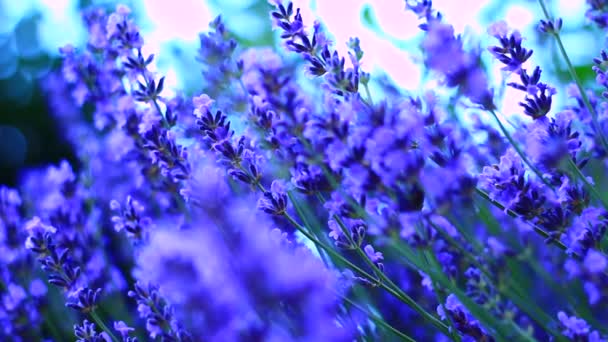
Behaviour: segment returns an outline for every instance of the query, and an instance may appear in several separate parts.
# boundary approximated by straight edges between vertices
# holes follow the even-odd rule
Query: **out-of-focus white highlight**
[[[75,2],[71,0],[39,0],[39,9],[43,15],[39,23],[38,32],[41,44],[44,49],[53,53],[57,53],[57,49],[68,44],[76,45],[85,40],[85,33],[82,24],[81,16]],[[56,28],[61,27],[61,29]]]
[[[208,24],[213,18],[212,14],[205,2],[198,0],[174,0],[170,2],[166,1],[149,1],[145,2],[145,11],[150,24],[150,27],[144,31],[144,52],[148,54],[154,54],[156,57],[151,69],[157,69],[159,60],[163,63],[162,55],[163,46],[175,42],[192,45],[198,41],[198,33],[208,30]],[[167,68],[160,68],[165,76],[165,88],[168,95],[180,87],[180,80],[178,75],[169,61]]]
[[[509,6],[505,15],[505,20],[511,28],[516,29],[522,31],[526,29],[535,21],[534,14],[530,11],[529,7],[518,5]]]
[[[433,7],[439,9],[449,23],[454,26],[455,32],[463,32],[467,27],[471,29],[476,33],[480,33],[485,31],[485,28],[481,26],[478,16],[482,8],[489,3],[485,1],[475,0],[433,0]]]
[[[411,60],[411,56],[406,52],[399,49],[386,39],[380,36],[369,28],[365,26],[361,18],[363,10],[370,1],[362,0],[353,0],[347,5],[339,1],[317,1],[316,14],[321,19],[324,25],[334,38],[336,48],[342,56],[347,56],[347,41],[352,37],[358,37],[364,54],[362,62],[364,70],[371,71],[382,68],[398,85],[408,89],[415,89],[420,84],[420,70]],[[393,23],[389,29],[392,34],[399,35],[398,28],[394,26],[395,21],[405,22],[408,17],[402,1],[378,1],[372,7],[381,29],[385,29],[383,23],[389,22]],[[411,38],[414,34],[403,29],[400,35]]]
[[[579,1],[571,0],[558,0],[556,8],[558,8],[560,16],[564,19],[564,25],[569,26],[578,26],[583,24],[586,19],[585,15],[586,7],[586,1],[578,0]]]
[[[160,45],[160,44],[175,40],[190,42],[197,41],[198,33],[208,29],[208,24],[213,18],[208,6],[202,0],[173,0],[171,1],[145,1],[145,8],[148,19],[152,29],[147,34],[145,38],[146,44]]]
[[[364,54],[363,69],[376,74],[381,70],[401,87],[409,90],[420,89],[421,77],[420,61],[421,53],[417,48],[421,33],[418,27],[419,21],[414,14],[406,10],[404,0],[350,0],[344,1],[322,0],[294,0],[294,6],[299,7],[308,27],[312,27],[315,20],[320,20],[333,38],[336,48],[348,61],[346,43],[350,37],[359,37]],[[160,62],[162,74],[168,74],[165,81],[168,90],[179,86],[180,76],[171,65],[171,54],[166,54],[165,48],[170,44],[180,44],[193,52],[197,43],[199,33],[208,30],[208,24],[218,13],[223,12],[230,28],[237,32],[249,29],[251,25],[261,25],[246,19],[246,9],[254,0],[226,0],[217,3],[215,7],[210,7],[205,0],[175,0],[171,1],[143,1],[134,10],[139,11],[144,10],[145,18],[142,28],[145,39],[145,53],[154,53],[157,57],[152,68],[157,69]],[[0,31],[10,29],[21,18],[33,12],[41,13],[38,34],[42,44],[42,48],[54,54],[59,46],[71,43],[84,42],[84,33],[76,0],[21,0],[17,1],[3,1],[2,18],[7,19],[0,26]],[[455,32],[486,35],[486,29],[479,17],[488,2],[476,0],[433,0],[434,7],[440,9],[446,20],[455,27]],[[506,20],[512,28],[524,31],[541,18],[540,8],[536,4],[514,3],[506,7],[506,12],[498,15]],[[579,25],[584,17],[585,1],[558,0],[557,7],[564,20],[564,26]],[[363,20],[363,10],[369,5],[377,27],[367,27]],[[506,113],[519,111],[516,101],[506,100]],[[407,50],[397,46],[394,42],[406,42]],[[565,40],[571,45],[575,45],[566,35]],[[510,98],[512,91],[508,90],[506,99]],[[493,74],[496,78],[498,71],[494,68]]]

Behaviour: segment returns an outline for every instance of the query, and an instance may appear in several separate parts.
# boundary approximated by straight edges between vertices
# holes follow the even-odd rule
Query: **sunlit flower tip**
[[[25,224],[25,229],[28,233],[31,236],[39,234],[51,233],[52,234],[56,233],[56,228],[50,225],[44,224],[38,216],[36,216],[31,219]]]
[[[118,4],[116,7],[116,12],[120,14],[125,16],[130,14],[131,12],[131,10],[127,5],[123,4]]]
[[[194,114],[196,117],[200,119],[208,112],[215,101],[210,97],[206,94],[202,94],[199,96],[197,96],[192,99],[193,103],[195,107]]]
[[[488,28],[487,32],[492,36],[497,37],[495,38],[505,37],[508,33],[509,31],[509,27],[505,20],[501,20],[491,24]]]
[[[285,193],[286,189],[286,183],[280,180],[274,180],[271,184],[271,192],[280,193]]]
[[[134,331],[135,329],[128,326],[125,322],[121,321],[114,321],[113,326],[114,330],[118,332],[124,340],[130,333]]]
[[[71,44],[67,44],[64,46],[59,48],[59,51],[62,55],[67,56],[73,54],[75,51],[75,49],[73,45]]]
[[[329,236],[335,240],[339,240],[342,235],[343,237],[343,234],[341,228],[334,219],[328,221],[328,226],[330,229],[330,231]]]
[[[121,207],[120,203],[116,200],[111,200],[110,205],[110,209],[113,210],[119,210]]]
[[[365,253],[372,262],[376,263],[383,260],[383,255],[380,251],[375,251],[373,246],[368,244],[364,248]]]
[[[73,330],[78,342],[112,342],[111,338],[104,332],[99,334],[96,330],[96,327],[94,323],[90,323],[86,318],[82,323],[82,325],[74,325]]]
[[[559,311],[557,316],[560,323],[564,329],[562,332],[565,336],[572,338],[578,337],[581,338],[588,337],[590,331],[590,327],[585,320],[579,318],[574,316],[567,316],[563,311]]]

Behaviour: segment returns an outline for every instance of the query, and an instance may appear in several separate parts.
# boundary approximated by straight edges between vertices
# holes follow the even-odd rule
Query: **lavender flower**
[[[553,34],[558,33],[561,29],[563,22],[561,18],[558,18],[554,20],[540,20],[539,29],[540,30],[545,33],[549,33]]]
[[[74,309],[84,313],[88,313],[92,311],[96,308],[99,296],[101,289],[80,288],[71,296],[75,297],[72,300],[67,302],[66,306]]]
[[[125,230],[129,236],[137,240],[139,240],[143,238],[151,224],[151,218],[143,215],[144,211],[144,206],[130,196],[128,196],[125,205],[124,210],[118,201],[114,200],[110,201],[110,208],[118,214],[112,217],[112,221],[114,225],[114,229],[118,232]]]
[[[608,15],[607,11],[608,5],[605,0],[587,0],[588,8],[585,14],[588,19],[595,23],[598,27],[603,28],[608,27]]]
[[[556,94],[555,88],[551,87],[544,83],[539,82],[541,74],[541,69],[537,66],[530,76],[522,66],[532,56],[533,51],[529,50],[522,46],[523,39],[518,31],[510,31],[505,21],[500,21],[495,23],[488,29],[488,33],[498,39],[500,46],[493,46],[488,49],[497,60],[504,64],[503,70],[516,73],[520,75],[521,83],[516,83],[512,82],[507,85],[526,92],[526,96],[523,102],[518,103],[524,108],[524,114],[536,119],[543,117],[550,111],[552,103],[552,96]]]
[[[432,5],[432,0],[406,0],[406,9],[412,11],[417,15],[419,19],[423,19],[426,21],[418,26],[419,28],[425,31],[428,31],[428,24],[432,22],[439,22],[443,19],[441,13],[435,10]]]
[[[589,206],[574,221],[568,233],[569,246],[569,250],[580,255],[585,255],[589,249],[596,247],[599,244],[606,232],[606,228],[608,223],[608,218],[604,209]]]
[[[531,57],[533,51],[529,50],[522,46],[523,39],[521,35],[517,30],[510,32],[506,22],[500,21],[493,24],[488,28],[488,33],[498,39],[500,46],[494,46],[489,48],[489,50],[495,58],[505,65],[504,70],[515,72],[519,71],[524,63]]]
[[[150,284],[146,286],[140,283],[136,283],[133,291],[129,291],[129,297],[133,298],[137,301],[139,316],[146,321],[146,329],[151,339],[159,338],[184,342],[191,341],[191,337],[180,325],[177,320],[174,320],[172,307],[168,305],[158,291],[158,287]]]
[[[544,118],[536,120],[529,128],[526,144],[527,151],[532,160],[544,170],[552,170],[570,158],[576,159],[577,153],[580,149],[582,145],[579,132],[575,131],[572,126],[572,117],[571,112],[566,111],[555,114],[555,117],[550,119]],[[586,161],[582,160],[578,163],[583,167]]]
[[[484,72],[479,65],[479,57],[474,53],[464,51],[460,37],[455,36],[453,26],[436,21],[429,23],[428,31],[423,44],[426,55],[425,63],[432,69],[445,76],[446,85],[449,87],[458,87],[460,91],[474,103],[480,105],[486,109],[494,109],[493,99],[493,95],[488,86],[487,78]]]
[[[280,0],[276,4],[276,10],[270,14],[275,26],[283,31],[281,38],[285,40],[285,44],[289,50],[302,54],[303,58],[309,63],[307,70],[311,75],[318,76],[324,76],[327,86],[335,94],[345,98],[358,93],[359,85],[361,79],[367,79],[369,76],[360,70],[358,63],[354,63],[354,68],[345,68],[345,61],[344,57],[340,57],[337,52],[331,48],[330,42],[326,37],[319,22],[315,22],[312,34],[307,34],[304,29],[304,23],[299,9],[296,10],[294,16],[293,6],[293,2],[288,2],[286,7]],[[354,52],[355,60],[357,60],[357,52]],[[353,46],[356,51],[356,45]]]
[[[221,16],[217,16],[209,25],[210,31],[199,35],[200,45],[196,59],[204,66],[203,75],[206,82],[205,92],[209,93],[214,98],[218,98],[222,90],[230,89],[233,81],[241,75],[243,71],[243,65],[242,61],[235,60],[234,56],[237,46],[236,40],[232,38],[226,28]],[[219,104],[226,108],[231,108],[229,101],[223,101]]]
[[[139,340],[135,337],[131,337],[129,336],[135,329],[128,326],[125,322],[121,321],[115,321],[113,325],[114,330],[118,332],[122,338],[123,342],[136,342]]]
[[[105,332],[99,333],[96,331],[96,327],[94,323],[90,323],[88,320],[84,320],[81,325],[74,325],[74,333],[76,337],[78,342],[108,342],[112,340],[110,338]]]
[[[228,167],[228,171],[231,176],[245,183],[256,185],[260,179],[260,171],[258,166],[260,157],[256,155],[254,151],[246,148],[246,137],[242,136],[236,140],[233,138],[234,132],[230,127],[230,123],[222,112],[218,110],[214,116],[208,109],[205,115],[198,119],[197,123],[203,135],[203,141],[207,144],[210,149],[214,150],[223,163]]]
[[[459,334],[465,342],[515,339],[604,341],[601,328],[608,318],[601,305],[606,297],[608,260],[605,254],[607,215],[601,204],[606,151],[596,140],[608,125],[608,103],[593,92],[544,83],[541,67],[526,67],[533,53],[520,34],[501,21],[487,30],[498,42],[487,50],[503,67],[505,76],[515,76],[506,85],[522,92],[522,113],[533,120],[512,119],[517,131],[505,141],[480,113],[503,111],[494,97],[496,86],[483,70],[483,54],[451,26],[430,0],[407,0],[404,7],[415,14],[424,33],[421,64],[430,81],[455,91],[405,92],[386,76],[365,73],[364,39],[349,38],[346,53],[339,53],[320,22],[305,22],[304,11],[287,1],[271,0],[270,18],[283,46],[300,58],[289,59],[269,47],[241,47],[220,15],[200,37],[201,90],[193,98],[187,88],[169,96],[165,78],[153,70],[156,56],[147,54],[143,36],[129,8],[119,4],[112,13],[96,7],[82,12],[88,38],[86,45],[61,47],[62,67],[41,82],[54,118],[78,160],[23,171],[17,191],[0,185],[0,340],[67,340],[72,327],[78,341],[137,341],[136,336],[165,341],[196,341],[200,340],[257,341],[446,340]],[[601,27],[606,26],[604,1],[589,1],[588,17]],[[605,67],[608,55],[603,51],[594,61],[597,85],[608,89]],[[557,36],[563,20],[540,20],[539,31]],[[563,110],[553,110],[558,95],[567,94],[573,101]],[[559,312],[553,321],[549,309],[571,307],[581,318]],[[62,298],[40,278],[42,272],[63,294]],[[454,293],[464,293],[470,300],[461,302]],[[301,70],[316,80],[301,79]]]
[[[448,319],[448,315],[455,325],[458,331],[477,340],[484,340],[493,341],[494,339],[486,333],[477,320],[474,319],[454,294],[451,294],[447,297],[445,305],[440,305],[436,308],[438,313],[442,319]]]
[[[338,327],[335,323],[336,308],[331,288],[332,278],[308,252],[303,250],[286,250],[270,237],[269,231],[264,231],[264,220],[258,220],[257,226],[241,225],[236,229],[228,224],[221,227],[228,239],[226,240],[216,233],[218,227],[197,227],[179,232],[157,231],[152,237],[150,247],[143,251],[139,264],[141,278],[159,283],[161,291],[165,293],[182,315],[189,312],[186,324],[195,338],[213,338],[219,336],[239,340],[257,336],[261,338],[287,338],[299,340],[306,340],[331,338],[341,340],[348,336],[348,330]],[[244,215],[239,222],[249,222],[253,213],[245,208],[232,207],[229,212]],[[299,261],[299,271],[295,273],[288,271],[295,259]],[[289,317],[281,316],[278,311],[284,305],[291,313]]]
[[[543,185],[531,177],[527,177],[526,171],[520,158],[511,148],[500,159],[500,164],[491,166],[485,166],[482,173],[479,177],[480,187],[489,192],[492,198],[502,203],[508,208],[528,219],[533,219],[539,215],[542,207],[546,200],[544,193]]]
[[[340,225],[332,218],[328,223],[330,230],[329,236],[334,239],[337,247],[345,249],[354,249],[359,248],[364,240],[367,228],[365,222],[359,219],[343,219],[341,220],[346,226],[347,231],[351,234],[350,238],[346,236]],[[369,259],[375,259],[376,257],[373,251],[373,246],[368,245],[371,249],[370,251],[374,257]]]
[[[25,243],[25,247],[38,255],[38,259],[44,271],[48,272],[49,283],[68,290],[70,295],[75,293],[81,270],[70,257],[69,249],[60,249],[55,245],[54,236],[57,230],[53,227],[42,223],[38,217],[34,217],[32,220],[28,221],[25,228],[29,235]]]
[[[281,182],[274,180],[271,186],[271,190],[264,193],[258,202],[258,207],[263,211],[269,214],[279,216],[286,212],[285,211],[287,207],[287,195],[285,191],[284,186]]]
[[[604,50],[602,50],[599,57],[594,58],[594,63],[593,70],[596,74],[596,81],[600,86],[601,84],[604,88],[608,88],[608,76],[604,70],[608,61],[608,53]],[[602,93],[603,98],[608,98],[608,92],[606,91]]]
[[[567,314],[562,311],[560,311],[557,316],[561,325],[563,328],[562,332],[566,337],[570,338],[575,341],[593,341],[600,342],[605,340],[600,337],[598,331],[592,331],[586,321],[582,319],[578,318],[574,316],[567,316]]]

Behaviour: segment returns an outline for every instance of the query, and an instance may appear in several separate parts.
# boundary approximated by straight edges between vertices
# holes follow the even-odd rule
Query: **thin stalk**
[[[514,149],[521,158],[524,163],[531,169],[544,184],[554,191],[553,186],[549,183],[538,169],[534,166],[523,152],[517,143],[513,138],[506,128],[502,123],[493,109],[489,111],[492,114],[498,124],[500,129]]]
[[[155,94],[155,96],[151,98],[151,99],[156,110],[160,116],[162,120],[163,126],[164,128],[168,128],[170,127],[165,115],[161,109],[160,106],[157,101],[157,97]],[[146,74],[147,70],[142,73],[142,74],[145,81],[146,88],[150,88],[151,82],[148,78]]]
[[[531,226],[536,233],[548,239],[546,242],[550,244],[553,244],[565,252],[568,248],[562,242],[552,237],[543,229],[528,221],[523,221]],[[476,192],[479,196],[483,198],[493,205],[502,210],[508,215],[515,218],[521,218],[518,214],[507,208],[500,203],[490,198],[489,195],[482,190],[476,187]],[[582,260],[582,256],[574,252],[571,252],[570,256],[578,260]],[[599,252],[608,257],[606,253],[600,250]],[[604,274],[608,275],[608,269],[604,270]]]
[[[445,308],[446,296],[442,292],[440,288],[433,278],[431,279],[433,291],[435,294],[438,302],[442,309],[445,314],[449,311]],[[453,320],[451,315],[447,314],[446,317],[450,325],[451,331],[451,336],[452,340],[457,342],[461,342],[462,340]],[[429,260],[428,254],[433,253],[427,248],[421,252],[426,263],[427,267],[432,268],[431,264]]]
[[[604,208],[608,210],[608,202],[597,190],[589,181],[578,167],[571,158],[568,158],[568,162],[571,167],[577,176],[584,184],[587,187],[594,197],[600,201],[604,207]]]
[[[507,208],[499,202],[492,199],[490,197],[486,192],[478,188],[474,189],[478,195],[490,203],[503,211],[508,215],[514,218],[522,218],[517,213]],[[549,240],[548,242],[555,245],[559,248],[565,251],[567,248],[561,241],[553,239],[550,234],[540,227],[537,226],[530,222],[526,221],[533,229],[537,234]]]
[[[517,298],[513,298],[514,293],[513,289],[511,289],[516,282],[501,282],[500,280],[496,281],[491,274],[487,267],[479,262],[478,258],[469,251],[464,248],[440,227],[431,222],[430,221],[431,226],[440,233],[444,239],[449,242],[452,246],[458,250],[476,267],[482,272],[498,291],[502,295],[518,304],[517,306],[523,309],[534,320],[545,329],[551,332],[551,329],[547,327],[547,324],[536,315],[531,314],[541,312],[545,317],[549,317],[545,312],[535,306],[527,302],[518,301]],[[559,293],[565,296],[573,303],[572,299],[569,293],[565,291]],[[511,273],[515,271],[508,262],[507,267]],[[519,293],[527,293],[524,291],[519,291]],[[527,261],[532,261],[535,259],[530,259]],[[512,323],[519,328],[513,321]],[[530,311],[531,308],[536,311]]]
[[[317,224],[312,224],[308,219],[308,215],[305,214],[299,203],[293,195],[291,191],[287,191],[287,194],[295,209],[297,214],[302,220],[306,227],[311,228],[312,232],[316,237],[321,238],[322,236],[320,227],[317,227]],[[331,266],[330,265],[330,260],[326,259],[329,257],[325,253],[319,246],[315,245],[315,247],[319,255],[327,267]]]
[[[419,313],[427,320],[438,328],[447,335],[449,331],[448,327],[434,316],[429,313],[414,300],[406,294],[388,278],[387,278],[359,247],[357,250],[358,252],[372,268],[380,279],[380,281],[362,269],[345,258],[331,247],[326,245],[309,232],[309,230],[302,226],[290,215],[285,211],[282,216],[286,218],[295,228],[307,238],[337,259],[344,263],[352,269],[358,272],[375,283],[380,283],[378,285]],[[262,184],[258,181],[254,186],[264,193],[267,191]],[[249,173],[241,165],[240,169],[244,172]],[[350,238],[350,234],[345,235]]]
[[[343,300],[367,315],[371,320],[380,325],[394,334],[401,338],[401,340],[411,342],[415,342],[416,340],[403,333],[397,329],[392,326],[383,319],[370,312],[358,304],[346,297],[347,296],[339,295]]]
[[[608,151],[608,142],[603,133],[597,117],[597,113],[591,104],[579,78],[571,62],[558,32],[552,32],[551,34],[555,39],[561,54],[565,61],[569,72],[572,79],[575,83],[578,89],[585,106],[589,112],[592,120],[593,127],[596,131],[600,139],[600,141],[605,151]],[[551,21],[552,19],[543,0],[538,0],[544,15],[547,20]]]
[[[389,279],[381,272],[375,272],[381,281],[378,282],[381,287],[406,304],[423,316],[427,320],[446,334],[449,334],[449,329],[445,324],[429,313],[410,297],[401,290]],[[370,279],[374,280],[375,278],[368,273],[345,258],[339,253],[332,248],[324,244],[318,240],[288,214],[284,212],[283,216],[300,232],[313,242],[353,269]],[[361,251],[367,261],[372,262],[367,257],[363,251]],[[373,265],[374,271],[378,270],[377,266]]]
[[[367,99],[367,103],[368,101],[370,105],[373,105],[373,102],[370,90],[369,89],[368,83],[365,83],[364,86],[365,91]]]
[[[368,266],[374,270],[374,273],[381,279],[380,285],[387,284],[395,290],[405,301],[409,305],[416,311],[420,313],[423,317],[434,324],[446,328],[444,332],[449,334],[449,330],[447,326],[433,315],[429,313],[403,291],[389,278],[378,267],[367,255],[353,239],[341,218],[335,215],[333,217],[341,228],[342,232],[347,238],[357,254],[363,259]],[[322,204],[326,202],[320,193],[317,193],[317,197]]]
[[[440,234],[443,239],[447,241],[450,245],[456,249],[466,257],[468,258],[470,262],[482,272],[483,272],[485,276],[491,279],[490,272],[485,265],[482,264],[471,252],[467,250],[458,242],[452,237],[442,228],[438,226],[429,220],[430,225]]]
[[[284,217],[301,233],[312,242],[348,266],[363,276],[376,282],[378,281],[374,277],[364,270],[358,266],[354,264],[340,254],[331,247],[325,244],[312,235],[307,229],[299,224],[290,214],[284,213],[283,217]],[[389,292],[396,293],[391,288]],[[396,297],[399,298],[399,296]]]
[[[102,319],[98,316],[94,309],[90,311],[90,315],[93,320],[103,331],[107,333],[114,342],[120,342],[120,341],[105,324]]]

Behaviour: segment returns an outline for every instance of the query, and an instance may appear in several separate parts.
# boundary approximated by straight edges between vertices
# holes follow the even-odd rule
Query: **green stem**
[[[358,252],[372,268],[380,279],[380,282],[373,276],[345,258],[331,247],[326,245],[309,232],[306,228],[302,226],[285,211],[283,215],[296,229],[312,242],[316,245],[320,247],[328,253],[362,275],[376,283],[392,295],[406,304],[416,311],[447,335],[449,334],[449,329],[445,324],[429,313],[414,300],[406,294],[388,278],[387,278],[359,247],[357,250]],[[255,186],[265,194],[266,190],[260,182],[256,182]],[[249,172],[241,166],[240,169],[244,172]],[[345,234],[350,238],[350,234]]]
[[[541,181],[554,191],[553,186],[544,178],[542,174],[529,160],[515,141],[511,135],[501,122],[494,110],[490,110],[490,112],[493,116],[498,124],[500,129],[507,139],[516,152],[521,158],[524,163],[534,172]]]
[[[565,61],[569,72],[572,79],[575,83],[578,89],[585,106],[589,112],[592,120],[593,127],[596,131],[600,139],[600,141],[605,151],[608,151],[608,142],[603,133],[595,110],[591,104],[586,92],[571,62],[558,32],[552,32],[551,34],[555,39],[561,54]],[[547,20],[551,21],[552,19],[543,0],[538,0],[544,15]]]
[[[347,296],[339,295],[344,301],[349,303],[352,306],[356,308],[360,311],[364,313],[372,320],[376,323],[389,330],[396,335],[401,338],[401,340],[410,342],[414,342],[416,340],[401,332],[392,326],[383,319],[370,312],[358,304],[346,297]]]
[[[441,307],[446,314],[448,312],[445,306],[446,298],[444,294],[437,283],[436,283],[434,279],[431,279],[433,291],[434,292]],[[451,335],[450,335],[453,340],[457,342],[461,342],[461,338],[459,333],[451,316],[449,314],[445,316],[450,325],[451,329]],[[424,262],[425,261],[426,265],[429,269],[432,267],[430,261],[429,263],[429,258],[428,254],[432,253],[427,246],[422,252]]]
[[[568,158],[568,162],[571,167],[577,176],[584,184],[596,199],[600,201],[604,207],[604,208],[608,210],[608,201],[602,196],[601,195],[593,185],[587,179],[580,169],[571,158]]]
[[[103,331],[107,333],[114,342],[120,342],[120,341],[105,324],[103,321],[97,314],[93,309],[91,312],[90,310],[90,315],[93,320]]]
[[[410,297],[401,290],[377,268],[374,263],[373,268],[380,279],[379,285],[388,292],[409,306],[423,316],[427,320],[447,335],[449,334],[449,329],[445,324],[429,313]],[[374,277],[362,269],[345,258],[339,253],[332,248],[324,244],[318,240],[288,214],[284,212],[284,216],[297,230],[314,243],[318,245],[327,252],[367,278],[374,280]],[[364,252],[358,249],[365,256],[365,260],[370,262],[373,264],[367,257]]]
[[[316,223],[316,219],[314,224],[307,218],[313,215],[307,215],[303,210],[299,203],[291,191],[287,191],[288,197],[295,209],[298,216],[303,222],[305,226],[312,229],[312,234],[316,236],[320,240],[325,240],[322,242],[327,242],[327,241],[322,234],[321,226]],[[325,265],[329,267],[330,263],[329,262],[328,257],[322,249],[318,245],[314,245]]]
[[[156,110],[161,117],[163,125],[166,129],[170,127],[168,122],[160,107],[160,105],[158,104],[156,95],[151,99]],[[147,75],[147,70],[143,72],[143,77],[146,84],[146,88],[150,88],[151,82],[148,78]]]
[[[445,328],[444,333],[449,334],[449,330],[447,326],[433,315],[429,313],[414,300],[404,292],[389,278],[378,267],[367,255],[353,239],[343,221],[337,215],[333,215],[333,219],[337,222],[341,229],[343,234],[346,236],[350,244],[356,252],[374,272],[381,280],[380,285],[384,285],[388,288],[386,284],[390,285],[403,301],[419,313],[430,322],[441,328]],[[317,193],[317,197],[322,204],[326,202],[320,193]]]
[[[491,279],[490,272],[485,265],[482,264],[473,254],[463,247],[461,243],[458,242],[443,229],[435,224],[430,220],[428,220],[429,223],[441,236],[446,241],[466,257],[468,258],[470,262],[482,272],[487,278]],[[427,258],[426,254],[424,258]],[[428,265],[428,259],[427,262]]]
[[[484,191],[478,188],[474,189],[478,195],[490,203],[503,211],[508,215],[514,218],[521,218],[521,216],[506,207],[497,201],[491,199],[489,195]],[[555,245],[564,251],[568,248],[560,241],[552,238],[551,237],[550,234],[540,227],[537,226],[530,222],[526,221],[533,229],[537,234],[545,238],[551,238],[548,242]]]
[[[339,260],[344,263],[349,267],[356,271],[366,278],[376,281],[374,277],[367,272],[351,262],[345,258],[339,253],[329,246],[325,244],[312,235],[306,228],[302,226],[292,217],[289,214],[285,213],[282,215],[302,234],[313,243],[321,248]]]
[[[373,102],[370,90],[369,91],[369,87],[367,83],[365,83],[364,86],[365,91],[367,99],[367,100],[371,106],[372,104],[373,106]]]

